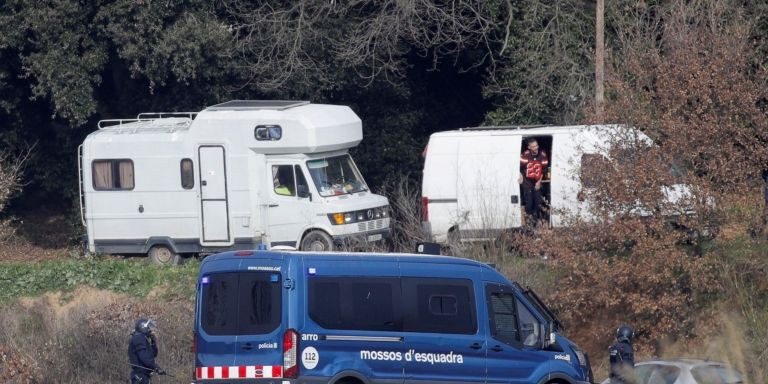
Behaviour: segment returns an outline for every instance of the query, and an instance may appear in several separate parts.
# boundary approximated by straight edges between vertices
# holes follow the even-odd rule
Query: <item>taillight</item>
[[[298,348],[298,333],[292,329],[285,330],[283,337],[283,378],[298,378],[298,364],[297,360]]]
[[[422,197],[421,200],[421,205],[422,221],[426,222],[429,221],[429,212],[428,208],[429,202],[429,198],[427,197]]]

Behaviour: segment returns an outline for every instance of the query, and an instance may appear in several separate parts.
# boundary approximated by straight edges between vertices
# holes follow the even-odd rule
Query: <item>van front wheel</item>
[[[328,234],[323,231],[317,230],[313,230],[305,235],[301,242],[301,251],[308,251],[318,252],[327,251],[333,251],[333,242],[331,238]]]
[[[148,254],[150,260],[153,264],[164,266],[177,265],[180,260],[180,255],[176,253],[171,249],[164,245],[154,245],[150,250]]]

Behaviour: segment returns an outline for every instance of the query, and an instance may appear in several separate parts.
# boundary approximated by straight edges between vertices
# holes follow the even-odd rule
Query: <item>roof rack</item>
[[[232,110],[282,110],[310,104],[310,101],[271,100],[233,100],[208,107],[205,109],[209,111]]]
[[[119,133],[135,133],[139,131],[163,131],[171,133],[180,130],[188,129],[192,122],[192,118],[164,118],[162,119],[112,119],[100,120],[97,125],[99,130],[113,130]]]
[[[140,120],[155,119],[171,117],[186,117],[193,120],[199,112],[145,112],[137,114],[137,119]]]
[[[460,128],[457,130],[462,131],[487,130],[519,130],[546,127],[551,126],[547,124],[539,124],[537,125],[528,125],[506,126],[488,126],[468,127]]]

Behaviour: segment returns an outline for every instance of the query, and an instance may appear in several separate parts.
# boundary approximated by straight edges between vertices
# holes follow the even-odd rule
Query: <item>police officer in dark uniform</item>
[[[167,373],[154,362],[158,354],[158,349],[156,339],[154,332],[156,325],[155,321],[149,318],[141,318],[136,320],[134,330],[131,335],[128,351],[129,360],[132,368],[131,373],[131,384],[151,384],[151,374],[156,373],[163,376]]]
[[[611,384],[630,384],[635,383],[634,376],[634,355],[632,341],[634,334],[633,328],[628,325],[622,325],[617,329],[616,334],[617,342],[612,345],[609,349],[610,371],[610,380]]]

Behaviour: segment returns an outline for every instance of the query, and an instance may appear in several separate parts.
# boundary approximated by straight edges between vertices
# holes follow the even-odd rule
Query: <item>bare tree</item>
[[[23,186],[22,178],[24,166],[32,151],[32,146],[16,156],[12,156],[8,151],[0,151],[0,212],[4,211],[10,199],[16,194],[20,192]],[[0,243],[6,240],[14,233],[10,220],[0,219]]]
[[[435,65],[446,56],[456,56],[469,49],[485,51],[473,63],[480,63],[490,57],[496,28],[492,10],[496,3],[479,0],[438,2],[423,0],[389,0],[373,2],[360,0],[342,1],[285,0],[281,1],[228,1],[221,4],[233,30],[235,41],[233,55],[240,64],[240,70],[248,74],[251,82],[266,90],[275,90],[290,81],[309,86],[321,86],[330,84],[339,70],[349,69],[368,81],[381,77],[395,82],[405,76],[405,55],[412,51],[424,56],[431,56]]]

